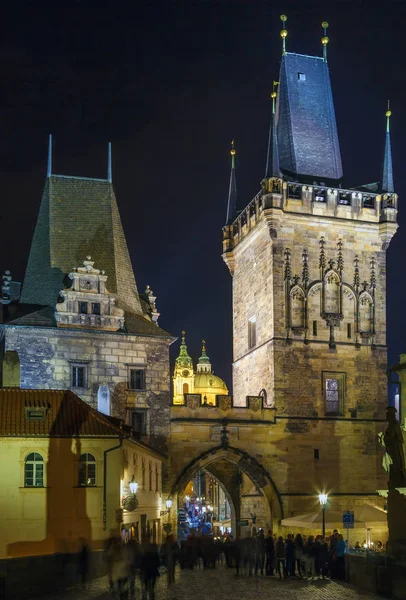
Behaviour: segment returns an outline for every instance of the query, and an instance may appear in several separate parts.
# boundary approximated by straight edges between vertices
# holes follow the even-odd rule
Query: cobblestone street
[[[159,578],[156,589],[156,600],[191,600],[222,600],[235,598],[241,600],[268,600],[272,598],[283,600],[376,600],[380,597],[367,592],[361,592],[349,585],[325,580],[308,582],[297,579],[291,579],[280,581],[276,578],[236,576],[234,568],[230,570],[221,567],[213,570],[178,571],[175,584],[168,597],[165,576]],[[118,596],[108,590],[107,578],[103,577],[96,580],[89,584],[85,590],[80,587],[76,587],[59,594],[43,596],[43,600],[118,600]],[[141,599],[141,592],[139,582],[137,581],[136,599]]]

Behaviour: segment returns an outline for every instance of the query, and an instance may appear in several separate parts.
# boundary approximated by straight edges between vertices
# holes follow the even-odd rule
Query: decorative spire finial
[[[108,144],[108,161],[107,178],[108,182],[112,183],[112,146],[110,141]]]
[[[280,35],[282,39],[282,55],[286,55],[286,38],[288,34],[285,24],[287,20],[287,16],[283,14],[279,17],[282,22],[282,27],[284,28],[280,31]]]
[[[327,29],[329,25],[327,21],[323,21],[322,23],[322,27],[324,31],[324,35],[321,40],[323,47],[323,56],[324,62],[327,62],[327,44],[329,43],[329,39],[327,35]]]
[[[186,334],[185,330],[182,330],[181,334],[182,336],[182,344],[185,344],[185,334]]]
[[[232,169],[236,168],[235,167],[235,154],[236,156],[235,143],[233,139],[231,142],[231,148],[230,153],[231,157]]]
[[[388,104],[386,114],[387,122],[387,126],[386,130],[389,134],[390,130],[390,121],[391,113],[390,106],[390,102],[388,99]]]
[[[50,178],[52,174],[52,134],[49,134],[48,151],[47,173],[47,178]]]
[[[276,99],[277,95],[276,88],[279,82],[273,80],[273,89],[271,94],[272,104],[272,111],[268,143],[267,159],[266,164],[265,179],[272,177],[280,177],[279,162],[279,156],[277,140],[276,125],[275,113],[276,111]]]
[[[236,153],[234,140],[232,140],[231,145],[230,153],[231,157],[231,168],[229,188],[228,202],[227,209],[227,216],[226,225],[231,225],[236,217],[237,207],[237,195],[236,180],[235,157]]]
[[[386,113],[386,138],[385,145],[384,160],[382,182],[382,191],[390,193],[394,192],[393,170],[392,163],[391,145],[390,132],[390,120],[391,114],[389,99],[388,102],[388,107]]]
[[[202,343],[202,354],[206,354],[206,348],[205,344],[206,344],[205,340],[203,338]]]

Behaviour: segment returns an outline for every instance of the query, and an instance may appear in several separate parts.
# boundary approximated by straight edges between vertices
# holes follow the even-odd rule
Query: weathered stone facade
[[[147,412],[146,432],[162,444],[168,436],[170,402],[169,346],[171,338],[151,338],[128,334],[56,328],[25,327],[5,325],[5,351],[13,350],[19,354],[22,388],[53,389],[71,389],[87,402],[96,408],[99,385],[107,385],[110,390],[111,415],[122,418],[131,425],[131,410],[144,408]],[[129,372],[131,365],[145,370],[145,390],[129,390]],[[72,387],[72,366],[76,364],[84,365],[87,371],[85,388]]]

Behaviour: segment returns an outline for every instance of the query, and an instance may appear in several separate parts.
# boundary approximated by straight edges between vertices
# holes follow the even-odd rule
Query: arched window
[[[183,386],[183,393],[186,394],[189,392],[189,387],[188,383],[184,383]]]
[[[152,464],[150,460],[149,463],[149,491],[152,491]]]
[[[25,460],[24,485],[26,487],[44,487],[44,464],[43,457],[39,453],[33,452],[28,455]]]
[[[85,453],[80,455],[79,461],[78,472],[78,482],[79,486],[96,486],[96,462],[95,457],[89,453]]]

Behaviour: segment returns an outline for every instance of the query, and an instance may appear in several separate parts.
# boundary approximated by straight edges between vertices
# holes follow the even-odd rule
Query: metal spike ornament
[[[324,30],[324,35],[321,40],[323,47],[323,58],[324,62],[327,62],[327,44],[329,43],[329,39],[327,35],[327,29],[329,25],[328,22],[324,21],[322,23],[322,27]]]
[[[280,20],[282,21],[282,30],[280,31],[280,35],[282,39],[282,54],[285,55],[286,53],[286,38],[288,34],[285,24],[287,20],[287,16],[283,14],[283,15],[280,16]]]

